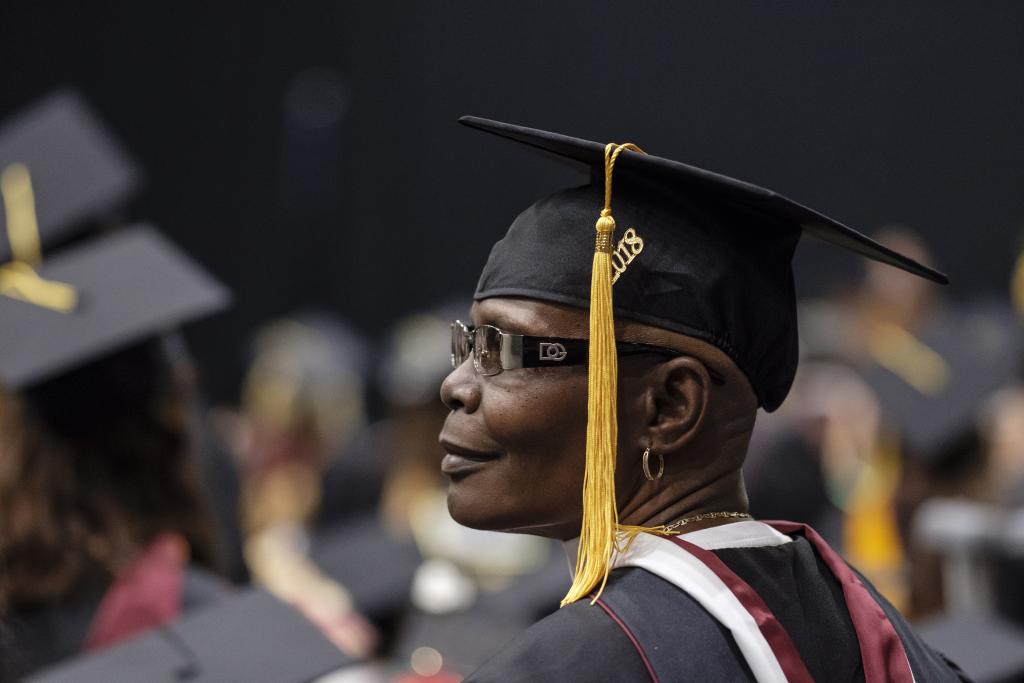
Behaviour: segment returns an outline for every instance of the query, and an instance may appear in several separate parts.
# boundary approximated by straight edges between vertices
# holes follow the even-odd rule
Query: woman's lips
[[[441,444],[446,453],[441,462],[441,469],[443,473],[450,476],[467,474],[482,468],[486,466],[500,457],[500,453],[480,451],[453,444],[442,440]]]

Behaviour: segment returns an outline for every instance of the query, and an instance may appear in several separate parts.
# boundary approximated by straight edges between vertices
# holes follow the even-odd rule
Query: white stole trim
[[[613,560],[613,567],[629,566],[642,568],[673,584],[693,598],[713,617],[729,630],[755,678],[760,683],[786,683],[786,678],[778,661],[752,616],[733,593],[717,575],[700,560],[671,541],[654,535],[641,533],[634,540],[625,553],[617,554]],[[780,540],[773,542],[747,543],[744,547],[756,545],[778,545]],[[694,535],[702,533],[698,531],[680,537],[691,542]],[[741,524],[737,523],[705,530],[711,531]],[[712,539],[702,538],[705,543]]]
[[[706,550],[711,550],[733,548],[747,548],[784,545],[794,540],[765,523],[751,520],[725,524],[683,534],[677,537]]]

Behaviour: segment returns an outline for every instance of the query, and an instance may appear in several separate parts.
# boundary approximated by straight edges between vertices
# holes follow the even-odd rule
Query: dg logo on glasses
[[[541,342],[539,345],[539,356],[540,360],[558,362],[562,361],[567,357],[567,352],[564,346],[559,343],[553,343]]]

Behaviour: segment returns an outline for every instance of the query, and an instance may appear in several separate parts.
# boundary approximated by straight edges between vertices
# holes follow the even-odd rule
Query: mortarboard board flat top
[[[851,251],[944,284],[947,277],[881,245],[858,232],[764,188],[654,155],[624,151],[616,162],[612,204],[619,231],[613,236],[611,253],[614,315],[701,339],[725,352],[746,376],[761,405],[770,411],[779,406],[791,387],[798,356],[792,260],[797,243],[805,232]],[[604,204],[603,174],[588,186],[564,190],[533,204],[516,218],[505,237],[495,245],[481,275],[474,298],[517,296],[586,308],[590,306],[595,222]],[[463,117],[461,123],[601,170],[605,165],[605,144],[474,117]]]
[[[853,229],[772,191],[750,183],[676,161],[649,154],[626,152],[619,159],[616,168],[626,173],[633,172],[650,179],[668,183],[677,187],[689,184],[704,191],[720,194],[732,201],[739,201],[800,226],[804,232],[874,260],[888,264],[942,284],[949,283],[946,276],[880,244]],[[603,166],[605,145],[597,142],[472,116],[460,117],[460,123],[595,167]]]
[[[96,238],[45,260],[37,272],[45,279],[73,285],[78,295],[78,306],[69,312],[60,312],[0,295],[0,384],[10,390],[18,390],[52,377],[150,336],[170,330],[181,324],[225,307],[230,299],[229,291],[151,227],[137,226]]]
[[[24,164],[30,175],[40,238],[44,250],[71,237],[75,229],[119,207],[139,185],[139,170],[135,163],[79,96],[72,90],[61,90],[6,121],[0,130],[0,172],[14,164]],[[0,264],[11,259],[11,252],[7,237],[6,213],[0,210]]]
[[[259,590],[251,590],[237,597],[115,647],[48,668],[29,679],[32,683],[146,682],[153,683],[188,681],[196,683],[221,683],[231,681],[251,683],[300,683],[312,680],[355,662],[326,639],[317,629],[292,607]]]

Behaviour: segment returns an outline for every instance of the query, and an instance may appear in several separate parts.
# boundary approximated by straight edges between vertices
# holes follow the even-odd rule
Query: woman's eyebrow
[[[488,312],[477,315],[478,320],[474,320],[474,324],[478,325],[491,325],[499,328],[504,332],[518,334],[522,334],[522,322],[514,320],[499,312],[492,313]]]

